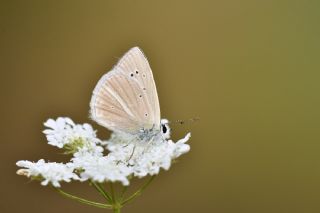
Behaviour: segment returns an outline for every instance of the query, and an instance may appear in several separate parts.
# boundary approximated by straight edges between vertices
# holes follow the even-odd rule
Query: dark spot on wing
[[[135,75],[132,73],[129,75],[132,77]]]

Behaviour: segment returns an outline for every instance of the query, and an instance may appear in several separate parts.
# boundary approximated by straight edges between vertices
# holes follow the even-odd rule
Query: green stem
[[[124,186],[122,190],[120,196],[120,200],[119,198],[120,202],[122,202],[123,199],[126,192],[128,188],[128,186]]]
[[[111,198],[114,204],[116,203],[115,195],[114,190],[113,184],[114,183],[110,182],[110,186]]]
[[[112,203],[112,199],[108,193],[109,192],[106,192],[103,187],[103,186],[100,185],[100,184],[93,181],[90,181],[98,192],[110,203]]]
[[[116,213],[120,213],[121,212],[121,208],[120,207],[118,208],[113,208],[113,212]]]
[[[73,195],[69,194],[65,192],[60,189],[54,187],[55,190],[62,195],[68,198],[78,201],[78,202],[93,206],[97,207],[102,208],[112,209],[113,208],[112,205],[104,204],[100,203],[87,200]]]
[[[112,208],[114,213],[120,213],[121,211],[122,205],[121,205],[116,197],[116,196],[113,183],[111,181],[110,184],[110,190],[112,202]]]
[[[122,206],[128,203],[141,194],[154,179],[157,176],[151,176],[151,178],[140,188],[128,198],[125,201],[121,202],[121,204]]]

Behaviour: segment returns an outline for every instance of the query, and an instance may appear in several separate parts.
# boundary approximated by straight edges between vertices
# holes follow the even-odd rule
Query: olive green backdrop
[[[320,212],[320,72],[320,27],[320,5],[318,1],[260,1],[256,0],[198,1],[175,0],[167,1],[102,0],[88,1],[33,1],[2,0],[0,7],[0,62],[1,80],[0,84],[1,104],[1,183],[0,212],[38,212],[55,213],[59,212],[96,213],[108,211],[87,206],[62,198],[48,187],[43,187],[37,182],[31,182],[26,178],[15,175],[15,162],[21,159],[36,160],[42,158],[60,162],[66,159],[57,149],[46,144],[42,124],[48,117],[69,116],[77,122],[89,122],[99,129],[99,136],[107,139],[109,132],[88,119],[89,102],[93,88],[100,77],[113,66],[125,51],[136,45],[141,47],[149,59],[153,70],[159,94],[162,117],[172,120],[200,117],[200,121],[190,124],[173,126],[173,136],[176,140],[188,131],[192,131],[191,152],[185,155],[167,172],[162,172],[152,185],[133,203],[124,208],[123,212],[164,212],[271,213],[313,213]],[[63,184],[64,189],[94,199],[98,199],[94,190],[82,184]],[[140,181],[136,181],[131,184],[137,188]]]

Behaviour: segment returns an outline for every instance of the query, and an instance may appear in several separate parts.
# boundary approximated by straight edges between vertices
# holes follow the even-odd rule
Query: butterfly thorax
[[[153,141],[164,141],[169,138],[170,138],[170,128],[166,119],[162,119],[161,122],[160,129],[157,127],[153,126],[152,128],[148,129],[142,128],[139,130],[135,132],[130,133],[120,132],[114,132],[113,137],[113,139],[117,140],[117,141],[126,143],[135,142],[142,144],[145,143],[149,143]]]
[[[158,140],[159,137],[161,137],[161,130],[159,129],[157,129],[153,127],[154,128],[148,129],[141,129],[138,134],[135,135],[142,141],[146,141],[148,142],[154,140]]]

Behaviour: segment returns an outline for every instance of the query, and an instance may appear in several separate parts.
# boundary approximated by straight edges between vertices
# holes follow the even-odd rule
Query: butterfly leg
[[[128,160],[126,161],[129,162],[130,161],[134,154],[136,146],[134,145],[132,152]]]
[[[123,148],[127,147],[130,143],[129,141],[129,143],[121,147],[123,147]]]
[[[143,155],[145,151],[150,145],[153,141],[155,136],[153,136],[148,142],[143,151],[142,153]]]

